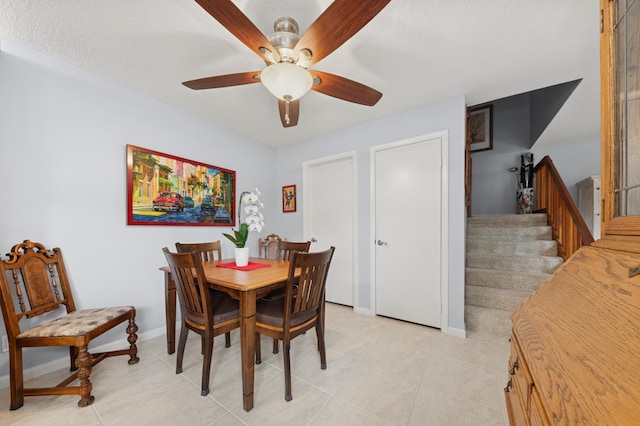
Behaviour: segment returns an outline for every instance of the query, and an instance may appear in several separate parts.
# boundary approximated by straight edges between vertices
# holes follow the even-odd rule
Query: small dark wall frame
[[[471,108],[470,113],[470,125],[471,143],[470,148],[471,152],[477,152],[491,150],[493,149],[493,110],[492,105],[487,105],[475,108]]]
[[[282,187],[282,208],[284,213],[296,212],[297,199],[296,194],[296,185],[288,185]]]

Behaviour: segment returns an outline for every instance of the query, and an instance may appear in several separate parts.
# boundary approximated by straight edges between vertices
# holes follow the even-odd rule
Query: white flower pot
[[[236,266],[243,267],[243,266],[247,266],[249,261],[249,247],[237,248],[236,246],[235,251],[235,260]]]

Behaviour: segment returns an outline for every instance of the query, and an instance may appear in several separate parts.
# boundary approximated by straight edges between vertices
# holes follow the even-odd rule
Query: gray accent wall
[[[517,173],[509,172],[509,168],[516,167],[520,170],[520,155],[533,151],[535,165],[547,154],[553,161],[576,205],[578,204],[576,183],[589,176],[600,174],[600,139],[586,140],[579,143],[565,144],[560,141],[555,146],[531,147],[532,121],[536,121],[537,130],[533,133],[539,133],[541,124],[539,120],[533,117],[545,116],[550,119],[553,114],[543,114],[541,100],[545,94],[539,91],[539,95],[524,94],[510,97],[492,102],[493,108],[493,150],[472,153],[472,216],[518,213],[516,201],[517,181]],[[575,87],[570,84],[562,88],[564,94],[568,96]],[[559,102],[552,102],[551,109],[556,109]],[[532,115],[532,104],[537,112]]]

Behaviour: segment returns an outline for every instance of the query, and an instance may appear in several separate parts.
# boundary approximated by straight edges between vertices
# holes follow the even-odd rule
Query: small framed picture
[[[286,185],[288,186],[283,186],[282,191],[282,200],[283,212],[287,213],[290,212],[296,212],[296,202],[297,204],[296,196],[296,185]]]
[[[469,122],[470,128],[470,151],[473,152],[492,150],[493,146],[492,135],[492,105],[480,107],[471,109]]]

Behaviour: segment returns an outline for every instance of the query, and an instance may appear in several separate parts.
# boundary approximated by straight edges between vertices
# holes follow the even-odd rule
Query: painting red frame
[[[288,185],[282,187],[282,209],[284,213],[296,212],[297,199],[296,194],[296,185]]]
[[[235,171],[127,144],[126,148],[127,168],[127,225],[203,226],[235,226],[235,189],[236,175]]]

